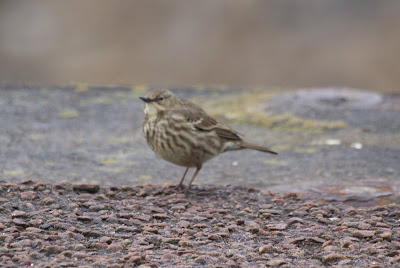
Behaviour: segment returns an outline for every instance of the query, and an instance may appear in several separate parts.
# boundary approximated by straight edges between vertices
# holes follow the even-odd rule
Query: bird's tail
[[[243,148],[246,148],[256,150],[263,152],[269,153],[277,155],[278,153],[273,151],[268,148],[262,146],[249,143],[242,141],[238,144]]]

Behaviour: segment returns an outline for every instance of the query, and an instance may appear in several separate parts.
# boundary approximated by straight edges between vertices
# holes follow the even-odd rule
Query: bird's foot
[[[183,184],[180,184],[175,187],[174,188],[175,190],[180,191],[182,191],[180,192],[184,191],[185,187]]]
[[[187,196],[195,191],[190,190],[190,186],[189,188],[188,186],[184,192],[185,196]]]

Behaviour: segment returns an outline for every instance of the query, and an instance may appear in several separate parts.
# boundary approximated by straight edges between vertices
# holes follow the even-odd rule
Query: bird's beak
[[[152,102],[152,99],[145,97],[139,97],[141,100],[147,103]]]

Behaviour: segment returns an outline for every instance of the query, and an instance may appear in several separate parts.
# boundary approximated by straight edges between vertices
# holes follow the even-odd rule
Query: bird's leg
[[[176,189],[182,189],[183,187],[183,182],[187,173],[189,169],[189,166],[185,171],[180,182],[175,188]]]
[[[199,172],[202,166],[198,166],[200,167],[197,167],[195,172],[192,177],[189,183],[185,192],[185,194],[187,194],[189,190],[191,185]]]

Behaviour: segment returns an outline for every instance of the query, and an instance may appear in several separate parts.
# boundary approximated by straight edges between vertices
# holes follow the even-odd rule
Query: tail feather
[[[242,141],[239,144],[242,148],[246,148],[256,150],[263,152],[269,153],[277,155],[278,153],[271,150],[271,149],[258,145],[249,143]]]

